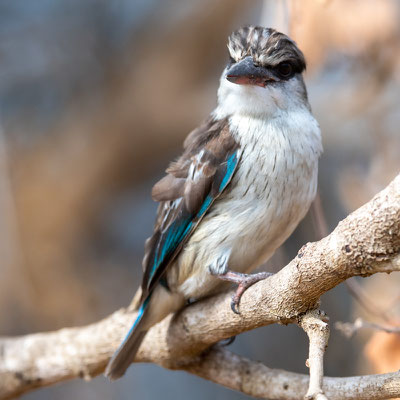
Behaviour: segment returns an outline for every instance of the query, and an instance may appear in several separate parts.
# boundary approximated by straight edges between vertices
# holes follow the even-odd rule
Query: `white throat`
[[[230,82],[226,78],[226,69],[221,76],[218,92],[218,105],[213,114],[218,120],[233,115],[245,115],[260,118],[273,118],[283,113],[297,112],[301,110],[309,111],[310,108],[305,93],[305,89],[301,77],[291,79],[287,81],[262,87],[251,85],[240,85]]]
[[[289,152],[300,153],[304,151],[303,158],[317,159],[322,152],[322,146],[319,126],[312,114],[306,96],[303,82],[299,79],[292,79],[280,85],[271,85],[264,88],[256,86],[244,85],[239,85],[229,82],[225,77],[225,70],[222,75],[218,92],[218,107],[212,112],[216,119],[229,118],[230,132],[243,147],[253,143],[258,148],[262,148],[271,155],[279,149],[286,148]]]

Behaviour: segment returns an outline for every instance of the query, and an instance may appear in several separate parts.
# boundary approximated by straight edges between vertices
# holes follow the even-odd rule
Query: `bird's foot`
[[[229,271],[224,274],[218,276],[220,279],[238,284],[237,291],[233,294],[231,302],[231,308],[234,313],[240,314],[239,310],[239,306],[241,298],[244,292],[251,286],[261,280],[263,280],[269,277],[274,274],[267,272],[263,272],[252,274],[245,274],[232,271]]]
[[[239,283],[236,292],[233,294],[231,302],[231,308],[234,313],[240,314],[239,310],[239,306],[241,298],[243,294],[248,288],[254,284],[271,276],[273,273],[265,272],[259,272],[261,273],[249,274],[242,274],[242,279]]]
[[[233,336],[227,339],[223,340],[220,342],[221,346],[225,347],[230,345],[235,341],[236,337],[237,336]]]

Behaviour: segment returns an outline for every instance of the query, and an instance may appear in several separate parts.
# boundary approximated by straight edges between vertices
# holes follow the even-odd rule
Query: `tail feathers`
[[[147,301],[140,307],[138,315],[132,327],[124,340],[118,349],[111,358],[105,370],[105,375],[111,380],[115,380],[122,377],[134,359],[137,352],[147,332],[143,327],[147,312]]]

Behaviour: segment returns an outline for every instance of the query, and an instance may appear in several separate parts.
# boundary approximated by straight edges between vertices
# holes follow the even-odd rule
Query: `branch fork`
[[[344,378],[324,378],[322,388],[323,357],[329,334],[329,327],[324,315],[314,311],[318,306],[321,295],[353,276],[383,272],[400,271],[400,174],[392,183],[369,202],[343,220],[332,233],[318,242],[308,243],[288,265],[269,278],[254,284],[242,295],[240,315],[234,314],[230,307],[230,293],[222,293],[190,305],[175,315],[171,315],[150,329],[137,354],[135,362],[151,362],[173,369],[182,369],[251,396],[273,400],[298,400],[299,396],[306,395],[308,399],[353,400],[360,399],[379,400],[400,397],[400,372],[386,374]],[[109,359],[135,318],[135,313],[128,309],[117,311],[103,320],[87,326],[12,338],[0,338],[0,400],[10,399],[34,389],[75,378],[92,377],[102,373]],[[220,341],[258,327],[276,323],[297,323],[307,332],[310,342],[309,362],[310,377],[285,371],[270,369],[263,365],[238,356],[214,344]]]

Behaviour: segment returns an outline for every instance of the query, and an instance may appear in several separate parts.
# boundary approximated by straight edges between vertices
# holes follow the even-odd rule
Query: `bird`
[[[150,328],[168,315],[181,309],[188,301],[197,300],[221,290],[229,281],[238,285],[231,302],[232,311],[238,313],[241,295],[252,284],[271,275],[267,272],[251,274],[253,270],[269,259],[275,251],[290,235],[307,212],[316,194],[317,187],[318,161],[322,151],[320,128],[312,113],[302,74],[306,67],[304,55],[295,42],[286,35],[273,29],[256,26],[245,26],[233,32],[228,39],[229,60],[220,77],[216,107],[205,121],[188,135],[184,143],[182,155],[166,169],[166,175],[152,188],[152,199],[159,203],[153,234],[145,243],[142,284],[137,295],[137,316],[125,338],[107,365],[105,375],[112,380],[120,379],[133,361],[143,339]]]

